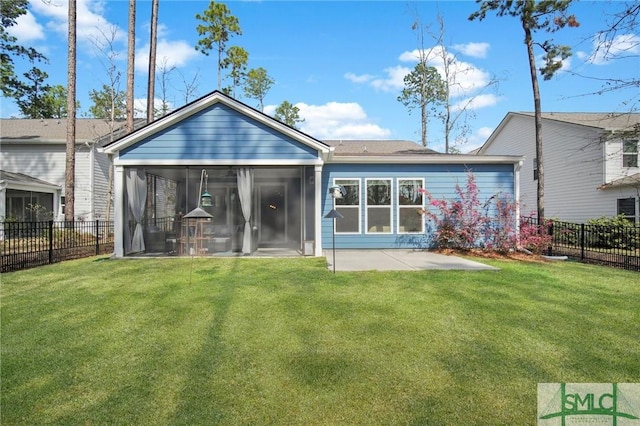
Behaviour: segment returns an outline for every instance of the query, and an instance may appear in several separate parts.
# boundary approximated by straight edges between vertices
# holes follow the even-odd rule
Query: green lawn
[[[330,273],[323,259],[111,259],[95,257],[1,275],[1,425],[68,424],[238,424],[337,425],[448,424],[457,425],[536,424],[537,382],[640,382],[640,274],[567,262],[547,263],[483,260],[502,270],[477,272],[453,271]]]

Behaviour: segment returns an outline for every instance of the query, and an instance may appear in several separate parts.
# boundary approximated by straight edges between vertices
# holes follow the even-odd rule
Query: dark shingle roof
[[[67,119],[0,119],[0,137],[3,143],[12,142],[53,143],[57,144],[66,142],[67,129]],[[110,126],[107,120],[90,118],[78,118],[76,121],[76,143],[81,143],[93,141],[97,141],[109,135],[110,131]],[[123,132],[125,124],[125,120],[119,120],[114,123],[115,136]],[[134,127],[138,126],[146,121],[137,119],[134,123]]]
[[[56,185],[52,183],[41,180],[25,174],[13,172],[8,171],[0,170],[0,181],[3,181],[9,184],[22,184],[44,186],[55,187],[59,188],[61,185]]]
[[[436,151],[426,148],[412,141],[402,140],[323,140],[324,143],[335,148],[334,155],[339,156],[390,156],[438,154]]]

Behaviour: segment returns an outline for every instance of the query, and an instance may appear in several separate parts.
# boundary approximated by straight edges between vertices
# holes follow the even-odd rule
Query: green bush
[[[612,217],[602,217],[595,219],[591,219],[586,222],[590,225],[589,235],[587,240],[589,246],[600,248],[635,249],[640,247],[640,237],[637,227],[623,215],[619,215]]]

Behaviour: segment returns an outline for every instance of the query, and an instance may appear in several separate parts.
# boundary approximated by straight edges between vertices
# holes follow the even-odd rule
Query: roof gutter
[[[386,155],[382,156],[332,156],[328,162],[339,163],[382,164],[458,164],[462,163],[467,164],[511,164],[522,163],[525,157],[519,156],[489,156],[467,155],[450,155],[444,154],[440,155],[436,155],[412,156],[390,156]]]

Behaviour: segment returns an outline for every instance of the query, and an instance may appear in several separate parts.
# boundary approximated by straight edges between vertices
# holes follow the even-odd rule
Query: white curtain
[[[242,254],[252,254],[252,230],[251,223],[252,205],[253,183],[253,170],[250,168],[239,168],[237,172],[238,193],[240,199],[242,212],[245,220],[244,232],[242,248]]]
[[[126,177],[126,186],[128,197],[128,203],[131,215],[135,223],[135,227],[133,236],[130,240],[130,247],[128,247],[128,252],[132,253],[145,251],[142,222],[146,202],[147,190],[146,175],[144,170],[132,169],[128,169]],[[129,228],[127,226],[127,233]]]

